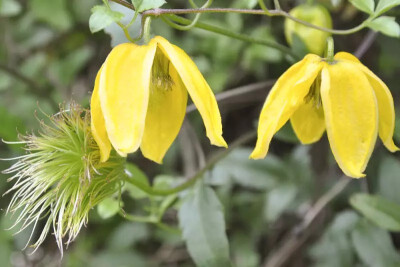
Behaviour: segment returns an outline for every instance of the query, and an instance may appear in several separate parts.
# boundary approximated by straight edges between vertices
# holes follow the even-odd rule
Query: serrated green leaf
[[[123,17],[123,14],[119,12],[114,11],[105,6],[94,6],[91,10],[92,13],[89,19],[89,27],[91,32],[94,33],[99,31],[103,29],[111,24],[115,22],[119,22]]]
[[[349,0],[351,4],[357,8],[358,9],[364,12],[369,14],[373,14],[374,12],[374,0]]]
[[[186,242],[189,252],[196,264],[201,267],[210,267],[231,266],[229,255],[229,246],[225,230],[225,223],[221,205],[213,189],[202,184],[197,184],[194,192],[186,198],[181,207],[178,214],[180,227],[183,233],[183,237]]]
[[[155,9],[160,7],[166,3],[166,1],[164,0],[132,0],[132,3],[137,11],[140,12],[147,11],[145,10]]]
[[[107,198],[98,204],[97,209],[97,211],[100,217],[104,219],[110,218],[111,217],[118,213],[119,209],[120,209],[119,205],[119,201],[111,197],[110,197],[108,198]]]
[[[390,237],[389,233],[382,229],[378,228],[364,220],[359,222],[354,230],[353,230],[351,235],[353,244],[359,257],[366,266],[377,267],[399,266],[400,262],[400,257],[393,245]]]
[[[386,12],[392,8],[397,6],[400,5],[400,0],[380,0],[377,5],[377,7],[375,11],[375,13],[378,17],[381,14]]]
[[[377,225],[387,230],[394,231],[400,231],[400,205],[397,204],[377,195],[372,195],[359,193],[353,195],[350,199],[350,204],[357,210],[361,213],[368,219],[373,222]]]
[[[92,11],[92,15],[90,16],[89,23],[89,27],[91,32],[94,33],[99,31],[103,29],[114,22],[119,22],[124,16],[122,13],[114,11],[105,6],[94,6],[91,11]]]
[[[20,3],[18,1],[14,0],[3,0],[1,1],[0,2],[0,16],[10,17],[13,16],[17,15],[21,12],[22,8]]]
[[[375,19],[367,24],[368,27],[376,31],[382,32],[384,34],[393,37],[400,37],[400,25],[395,21],[395,17],[382,16]]]

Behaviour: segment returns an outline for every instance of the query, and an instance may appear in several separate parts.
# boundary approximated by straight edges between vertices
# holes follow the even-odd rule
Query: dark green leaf
[[[371,195],[360,193],[352,195],[350,199],[350,204],[367,218],[374,223],[379,226],[385,229],[392,231],[400,231],[400,205],[397,204],[377,195]]]
[[[129,222],[125,222],[117,227],[112,233],[107,243],[110,250],[116,251],[120,251],[125,249],[129,249],[132,245],[138,242],[147,238],[149,234],[148,227],[146,224],[141,223]]]
[[[92,15],[90,16],[89,23],[89,27],[91,32],[94,33],[99,31],[103,29],[114,22],[119,22],[124,16],[122,13],[114,11],[105,6],[94,6],[91,11],[92,11]]]
[[[400,25],[395,21],[395,17],[394,17],[383,16],[376,19],[375,19],[367,24],[369,28],[373,29],[373,30],[381,32],[386,35],[393,37],[400,37]]]
[[[274,186],[278,178],[282,178],[284,171],[284,166],[280,160],[272,155],[270,155],[263,160],[255,161],[248,158],[251,152],[251,149],[237,149],[216,165],[211,174],[209,182],[214,185],[219,185],[224,184],[231,180],[243,186],[260,190],[270,188]]]
[[[296,197],[298,189],[294,184],[290,184],[286,185],[284,184],[279,186],[275,187],[267,193],[267,197],[266,202],[264,213],[265,219],[270,222],[274,221],[292,204]]]
[[[71,18],[67,8],[67,0],[50,0],[52,1],[44,0],[29,0],[31,10],[36,18],[49,24],[59,30],[66,30],[70,28],[72,24]]]
[[[396,158],[391,156],[386,156],[382,161],[379,167],[379,178],[378,182],[379,188],[379,193],[385,197],[389,200],[400,204],[400,181],[399,177],[400,169],[400,162]]]
[[[199,183],[196,187],[194,192],[188,196],[183,203],[179,211],[179,223],[190,254],[198,266],[203,267],[211,267],[230,266],[229,253],[229,246],[225,230],[225,226],[224,215],[222,211],[222,207],[215,193],[211,188]]]
[[[356,250],[358,255],[362,262],[368,266],[375,267],[387,267],[389,266],[394,267],[400,265],[400,257],[393,245],[389,234],[385,230],[378,228],[364,220],[363,220],[355,228],[352,233],[352,238],[353,244]]]
[[[359,216],[353,211],[345,211],[336,215],[332,223],[327,228],[320,240],[317,241],[312,247],[310,251],[311,256],[315,262],[315,266],[334,267],[340,266],[343,267],[353,267],[355,263],[355,257],[350,234],[359,220]]]
[[[287,123],[273,136],[280,140],[291,143],[299,143],[299,141],[290,123]],[[299,37],[293,37],[293,47],[295,47],[297,42],[296,40],[299,40],[299,42],[302,42]],[[301,54],[303,56],[308,53],[307,50],[302,50],[302,52],[296,51],[295,53],[299,55]]]
[[[79,48],[78,48],[67,55],[66,57],[59,61],[56,61],[51,71],[55,72],[59,79],[63,85],[67,86],[74,82],[77,74],[83,69],[93,55],[93,48],[88,46],[84,46]]]

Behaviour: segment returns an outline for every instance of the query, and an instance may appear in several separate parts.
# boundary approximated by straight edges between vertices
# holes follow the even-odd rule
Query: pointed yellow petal
[[[94,88],[91,99],[91,128],[92,134],[95,140],[98,145],[100,150],[101,162],[107,161],[109,157],[111,149],[111,144],[108,138],[102,111],[101,109],[99,95],[99,84],[100,76],[102,71],[101,67],[97,74],[95,82]]]
[[[217,103],[214,94],[195,64],[187,54],[183,50],[176,46],[171,44],[165,39],[157,35],[153,40],[157,42],[158,46],[169,59],[177,71],[193,102],[199,111],[205,125],[207,136],[212,144],[217,146],[228,147],[222,136],[222,129],[221,118]]]
[[[325,130],[325,123],[323,110],[322,105],[317,108],[315,103],[312,99],[302,105],[295,111],[290,119],[293,129],[301,143],[306,144],[310,144],[315,142],[319,140],[322,136]]]
[[[258,137],[256,146],[250,157],[250,158],[257,159],[264,158],[268,152],[269,144],[273,136],[287,121],[293,113],[304,101],[305,96],[308,94],[310,87],[318,74],[322,66],[321,58],[315,55],[309,54],[305,58],[288,69],[277,81],[271,90],[262,109],[259,120],[258,131]]]
[[[395,126],[395,112],[394,107],[393,98],[389,89],[386,84],[367,68],[360,64],[356,64],[366,75],[371,85],[374,90],[378,105],[379,115],[379,136],[383,143],[389,151],[394,152],[400,149],[395,145],[393,141],[393,137]]]
[[[146,112],[148,104],[151,69],[156,48],[155,43],[150,43],[149,45],[139,46],[129,43],[118,45],[114,48],[106,59],[100,79],[99,91],[101,106],[104,115],[108,136],[114,148],[121,153],[129,153],[137,150],[141,142],[145,125]]]
[[[345,52],[340,52],[335,55],[335,59],[350,60],[359,64],[354,64],[365,73],[371,85],[374,90],[377,100],[379,113],[379,135],[382,141],[388,150],[392,152],[398,151],[400,149],[393,143],[393,135],[395,127],[395,113],[394,109],[393,98],[389,89],[383,81],[378,77],[370,70],[362,64],[357,58],[350,54]]]
[[[178,134],[185,116],[187,103],[187,91],[173,65],[169,63],[169,73],[171,80],[169,81],[160,81],[160,87],[153,83],[158,82],[153,80],[153,82],[150,88],[150,96],[146,119],[146,123],[143,137],[141,145],[141,150],[144,156],[149,159],[161,164],[164,156]],[[170,88],[161,82],[170,83]],[[158,51],[156,55],[157,58]]]
[[[340,61],[332,65],[328,65],[322,70],[321,81],[321,93],[326,123],[328,137],[333,154],[340,167],[346,175],[355,178],[365,177],[363,173],[370,157],[376,141],[378,129],[378,113],[376,99],[375,95],[367,79],[363,73],[351,63],[344,61]]]

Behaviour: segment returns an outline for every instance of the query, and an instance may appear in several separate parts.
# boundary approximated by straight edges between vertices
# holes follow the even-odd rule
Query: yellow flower
[[[181,127],[186,111],[188,93],[201,114],[206,130],[207,135],[213,145],[226,147],[227,145],[222,136],[222,129],[220,113],[214,96],[209,86],[194,63],[184,51],[158,35],[146,45],[139,46],[132,43],[121,44],[112,50],[97,75],[91,101],[92,125],[93,135],[101,151],[101,161],[107,161],[111,150],[111,144],[120,155],[124,156],[128,153],[135,152],[139,147],[145,157],[158,163],[162,163],[162,159],[176,137]]]
[[[256,146],[250,157],[256,159],[265,158],[272,137],[289,119],[298,138],[304,144],[310,144],[319,140],[326,129],[332,152],[338,164],[346,175],[355,178],[365,177],[363,173],[373,150],[378,134],[386,148],[392,152],[399,150],[392,140],[394,130],[395,116],[392,96],[387,86],[355,57],[349,53],[338,52],[331,63],[311,53],[287,70],[278,80],[267,97],[260,115],[258,131],[258,138]]]

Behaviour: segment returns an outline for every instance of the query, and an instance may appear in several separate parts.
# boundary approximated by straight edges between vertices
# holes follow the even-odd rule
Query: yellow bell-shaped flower
[[[213,145],[228,147],[222,136],[222,128],[220,114],[215,97],[212,91],[202,75],[190,57],[181,49],[160,36],[156,36],[146,45],[139,46],[132,43],[121,44],[112,50],[97,75],[91,101],[91,124],[93,135],[101,151],[101,161],[106,161],[109,157],[111,146],[121,155],[126,156],[127,153],[135,152],[139,147],[145,157],[158,163],[162,163],[162,159],[176,137],[182,125],[186,110],[188,93],[201,114],[206,130],[207,135]]]
[[[258,129],[258,138],[256,146],[250,157],[254,159],[264,158],[267,153],[272,136],[290,119],[293,128],[299,140],[304,144],[310,144],[319,140],[326,129],[332,152],[338,164],[346,175],[355,178],[365,177],[363,173],[373,150],[378,134],[386,148],[392,152],[399,150],[393,142],[393,136],[395,121],[393,98],[387,86],[355,57],[347,52],[338,52],[330,62],[316,55],[310,54],[287,70],[278,80],[271,90],[261,111]]]

